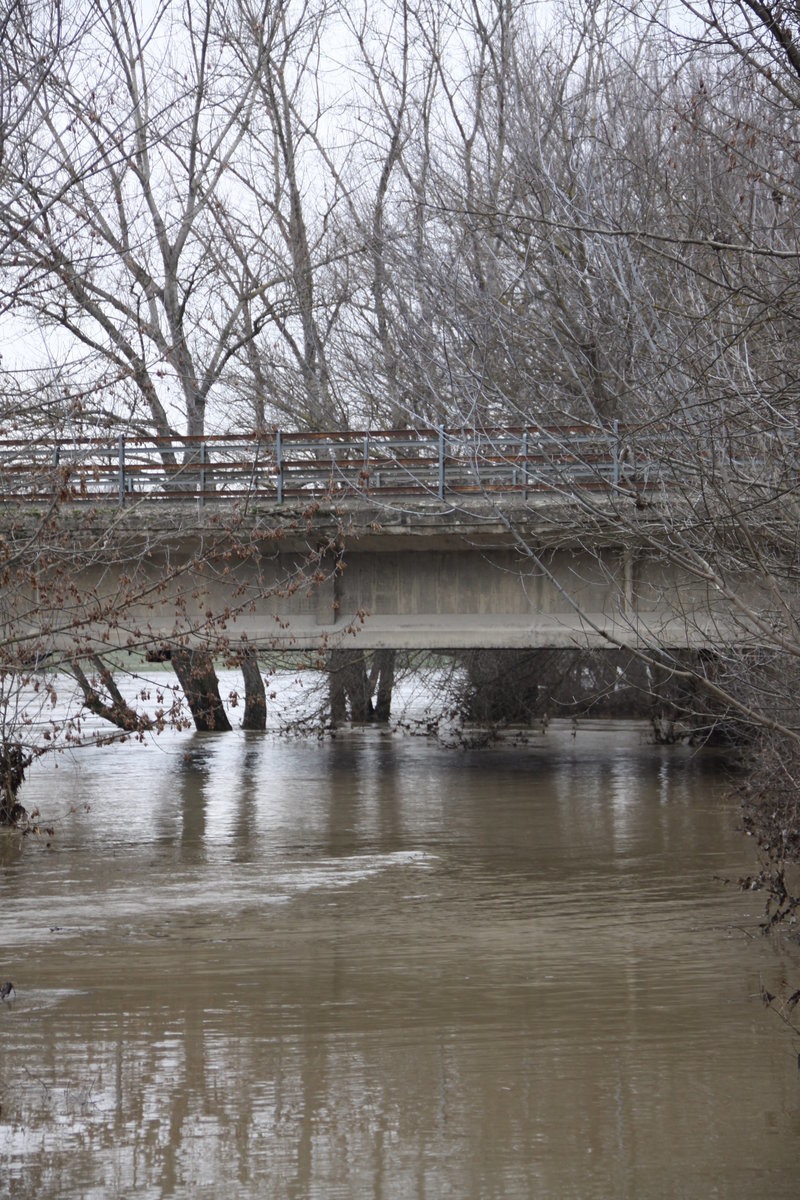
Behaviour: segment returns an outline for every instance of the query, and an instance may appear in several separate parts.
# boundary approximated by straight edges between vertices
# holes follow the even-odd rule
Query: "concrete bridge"
[[[199,640],[223,636],[261,648],[431,649],[644,646],[701,648],[750,639],[746,625],[717,590],[658,552],[658,511],[635,503],[641,496],[624,476],[620,430],[576,428],[564,431],[521,430],[476,434],[430,431],[395,434],[294,436],[291,453],[279,434],[269,439],[269,454],[225,438],[222,446],[140,447],[133,461],[122,438],[115,448],[93,440],[38,449],[38,462],[17,445],[0,444],[1,515],[61,490],[61,536],[74,548],[73,589],[108,622],[96,621],[84,645],[136,645],[188,635]],[[77,639],[58,614],[48,613],[57,644],[65,649]],[[761,612],[765,602],[755,582],[741,579],[734,585]]]
[[[645,535],[640,546],[615,541],[613,522],[603,531],[570,504],[543,497],[534,502],[461,500],[458,505],[416,498],[390,504],[351,499],[304,509],[263,505],[227,531],[226,521],[188,518],[178,509],[130,508],[115,529],[116,545],[99,561],[80,569],[75,579],[79,592],[109,606],[122,574],[136,574],[147,600],[122,605],[111,629],[111,643],[167,641],[193,629],[199,641],[211,634],[265,649],[325,649],[340,646],[368,649],[431,649],[644,646],[709,648],[744,637],[718,594],[653,551]],[[84,522],[80,536],[103,537]]]

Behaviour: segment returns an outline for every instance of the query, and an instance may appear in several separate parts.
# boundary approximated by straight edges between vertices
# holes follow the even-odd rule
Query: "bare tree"
[[[342,307],[348,300],[347,249],[335,235],[336,212],[347,185],[335,168],[335,152],[330,143],[342,134],[336,127],[335,100],[327,101],[323,93],[322,48],[333,5],[290,4],[253,6],[243,1],[225,15],[223,39],[233,48],[238,76],[254,89],[255,103],[247,121],[247,154],[240,156],[232,173],[237,190],[214,208],[218,232],[215,270],[240,297],[248,339],[236,382],[239,393],[255,399],[257,423],[288,418],[289,424],[319,430],[347,425],[349,407],[337,387],[329,354]],[[239,215],[244,207],[248,214],[246,226]]]
[[[339,421],[326,347],[339,302],[333,292],[320,304],[324,281],[317,278],[335,255],[327,233],[328,217],[315,208],[326,187],[317,170],[316,195],[308,201],[305,125],[321,119],[319,104],[300,112],[312,88],[326,12],[293,3],[224,5],[208,0],[179,7],[163,3],[146,16],[128,0],[95,0],[43,62],[33,41],[18,43],[14,65],[28,118],[7,131],[6,163],[0,183],[0,246],[5,246],[3,306],[39,329],[76,380],[72,409],[75,421],[122,420],[165,437],[180,431],[198,437],[206,428],[211,397],[227,383],[247,397],[246,427],[265,427],[282,410],[314,428]],[[231,423],[230,404],[218,408],[214,423]]]
[[[740,4],[686,5],[697,22],[673,34],[661,24],[659,9],[644,23],[631,20],[625,6],[597,6],[561,45],[527,47],[529,68],[517,76],[522,103],[513,129],[515,183],[502,206],[482,210],[483,245],[494,247],[493,227],[501,229],[495,256],[514,303],[486,305],[485,321],[517,370],[512,387],[481,353],[480,407],[454,409],[455,420],[501,411],[512,424],[545,419],[591,419],[598,431],[622,421],[621,472],[615,487],[576,492],[568,471],[560,477],[569,520],[582,522],[588,547],[612,537],[627,550],[630,593],[646,607],[648,591],[674,598],[676,620],[687,620],[672,579],[677,571],[703,591],[716,618],[707,629],[684,624],[687,640],[708,650],[701,658],[683,655],[631,610],[629,634],[648,666],[699,689],[755,746],[749,798],[760,797],[766,814],[778,760],[786,764],[784,815],[796,812],[800,633],[797,388],[798,304],[798,85],[795,36],[786,5]],[[777,843],[771,832],[762,839],[773,865],[766,871],[779,912],[792,912],[795,900],[780,896],[787,856],[797,852],[794,836]],[[453,303],[452,346],[472,328],[466,303]],[[519,551],[547,571],[546,555],[520,536]],[[470,228],[475,200],[462,194],[463,228]],[[514,353],[525,330],[534,349],[528,357]],[[468,279],[473,252],[466,238],[461,260]],[[551,467],[559,476],[558,446]]]

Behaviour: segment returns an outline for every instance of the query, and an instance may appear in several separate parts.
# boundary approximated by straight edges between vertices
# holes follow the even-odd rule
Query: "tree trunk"
[[[73,673],[83,693],[85,706],[92,712],[123,730],[137,732],[152,728],[152,721],[144,714],[137,713],[122,696],[110,670],[97,655],[92,655],[92,662],[109,695],[111,702],[106,701],[86,675],[77,659],[71,662]]]
[[[231,726],[221,701],[218,681],[211,656],[206,649],[198,648],[172,647],[171,659],[174,669],[186,697],[197,730],[203,732],[213,731],[217,732],[230,731]]]
[[[372,719],[373,712],[368,679],[363,651],[345,652],[347,659],[344,672],[345,683],[350,709],[350,717],[352,722],[358,724],[366,723]]]
[[[330,718],[332,726],[337,726],[345,722],[347,718],[346,693],[343,673],[336,661],[341,651],[331,651],[328,657],[328,677]]]
[[[374,719],[379,723],[388,723],[390,716],[396,654],[394,650],[375,651],[370,679],[370,693],[374,692],[376,680],[377,682],[377,692],[375,702]]]
[[[0,825],[12,825],[27,814],[16,799],[17,793],[24,779],[24,771],[30,760],[25,758],[22,748],[18,743],[4,743],[0,751]]]
[[[242,728],[246,730],[261,731],[266,730],[266,721],[267,709],[265,685],[259,669],[257,653],[255,649],[249,648],[240,655],[240,666],[244,682],[245,692],[245,705]]]
[[[363,651],[355,650],[335,650],[330,652],[328,659],[330,706],[332,724],[338,724],[347,719],[348,707],[350,720],[354,723],[366,723],[372,719],[373,713],[369,685]]]

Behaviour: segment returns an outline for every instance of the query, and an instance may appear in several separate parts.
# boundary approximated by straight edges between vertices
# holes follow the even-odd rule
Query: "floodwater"
[[[647,745],[638,726],[551,730],[525,746],[463,751],[373,729],[348,732],[329,742],[284,741],[271,734],[169,735],[152,744],[93,749],[37,767],[22,799],[54,822],[55,836],[4,837],[0,849],[0,981],[13,980],[17,994],[0,1004],[0,1193],[37,1200],[122,1197],[508,1198],[796,1200],[800,1183],[800,1086],[796,1039],[758,999],[762,983],[775,991],[785,975],[800,987],[800,960],[758,935],[761,899],[724,884],[753,865],[717,762],[710,754]]]

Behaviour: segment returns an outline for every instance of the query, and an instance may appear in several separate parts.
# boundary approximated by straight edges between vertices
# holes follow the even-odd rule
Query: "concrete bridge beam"
[[[112,547],[104,564],[78,571],[77,590],[115,611],[111,602],[123,574],[154,583],[144,598],[116,613],[113,629],[97,629],[97,638],[119,645],[141,634],[168,642],[194,628],[200,641],[206,629],[258,648],[328,649],[340,644],[367,650],[632,646],[704,647],[742,638],[737,619],[706,584],[645,547],[615,543],[612,527],[600,543],[587,544],[586,520],[579,509],[565,510],[551,501],[512,512],[485,503],[457,508],[430,502],[390,509],[354,502],[305,514],[263,506],[236,529],[237,546],[248,551],[225,563],[224,523],[216,522],[212,538],[200,512],[193,520],[177,509],[171,526],[145,506],[117,522],[115,538],[129,541],[117,567]],[[136,556],[129,539],[141,538],[152,516],[147,555]],[[740,580],[740,591],[762,604],[756,583]],[[204,550],[213,539],[214,555]]]

